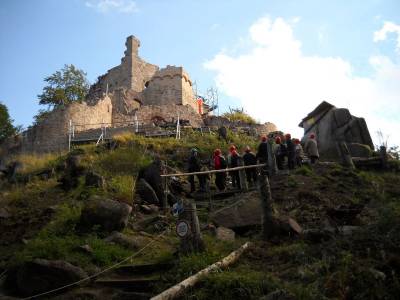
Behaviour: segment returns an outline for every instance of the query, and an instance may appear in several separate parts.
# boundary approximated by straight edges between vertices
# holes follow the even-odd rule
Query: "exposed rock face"
[[[67,262],[58,260],[52,261],[41,259],[35,259],[34,261],[26,263],[18,269],[16,276],[16,285],[19,292],[24,296],[30,296],[57,288],[80,280],[86,278],[87,275],[81,268],[74,266]]]
[[[128,222],[129,216],[132,210],[132,207],[124,203],[121,203],[113,200],[105,199],[93,198],[88,201],[88,203],[82,211],[80,222],[80,228],[90,230],[93,226],[98,225],[100,226],[102,230],[111,232],[112,231],[117,231],[121,230],[127,226]]]
[[[85,177],[85,184],[86,186],[102,188],[105,186],[105,179],[100,175],[94,172],[91,172],[91,171],[87,173]]]
[[[134,250],[138,249],[140,246],[140,244],[136,238],[130,237],[119,232],[112,232],[112,234],[105,239],[106,242],[118,244],[124,247]]]
[[[140,195],[141,200],[142,200],[147,203],[152,204],[158,205],[161,203],[160,202],[155,191],[145,179],[141,178],[138,182],[136,188],[137,193]]]
[[[66,191],[77,187],[79,182],[79,177],[83,175],[85,171],[85,167],[82,165],[81,160],[81,155],[77,154],[72,154],[67,157],[64,175],[59,179],[61,186]]]
[[[341,108],[337,108],[329,103],[324,101],[313,111],[306,116],[299,125],[299,126],[304,128],[304,137],[302,143],[306,140],[311,133],[315,133],[318,144],[319,152],[321,157],[337,158],[339,154],[337,148],[337,142],[344,141],[348,144],[352,156],[368,156],[370,153],[367,148],[373,149],[373,143],[365,120],[351,115],[348,109]]]
[[[232,229],[238,229],[262,224],[262,207],[261,202],[259,198],[258,192],[252,192],[243,195],[242,199],[229,206],[216,211],[211,214],[211,221],[217,225]]]
[[[235,232],[232,230],[228,228],[222,227],[218,227],[216,230],[216,238],[219,240],[225,241],[229,241],[230,242],[235,240]]]

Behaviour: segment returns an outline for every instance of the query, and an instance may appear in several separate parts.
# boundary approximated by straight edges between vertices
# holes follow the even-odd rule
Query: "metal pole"
[[[69,132],[68,147],[68,151],[72,150],[71,149],[71,134],[72,124],[72,120],[69,120]]]
[[[177,124],[176,131],[176,139],[180,139],[180,117],[178,112]]]
[[[168,204],[168,177],[165,177],[164,187],[164,191],[163,208],[164,214],[166,214],[168,210],[167,206]],[[165,165],[163,173],[166,174],[167,170],[167,161],[165,161]]]

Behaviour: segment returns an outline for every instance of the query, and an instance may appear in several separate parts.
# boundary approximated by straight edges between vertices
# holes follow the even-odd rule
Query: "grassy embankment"
[[[323,227],[327,209],[340,205],[363,205],[364,209],[351,225],[360,226],[360,230],[350,235],[336,235],[331,239],[315,243],[296,238],[281,238],[266,242],[260,241],[257,230],[247,237],[238,238],[234,243],[219,242],[206,233],[207,252],[181,258],[175,269],[165,275],[165,282],[157,287],[160,291],[226,255],[246,240],[253,240],[257,246],[227,271],[213,274],[204,280],[199,287],[189,292],[185,297],[193,299],[256,299],[276,289],[285,289],[300,299],[353,299],[392,298],[400,293],[399,275],[400,271],[400,174],[372,171],[350,171],[337,165],[312,169],[304,167],[287,176],[278,176],[271,181],[275,208],[280,214],[292,216],[306,229]],[[0,268],[7,269],[33,258],[62,259],[84,268],[90,273],[116,262],[130,255],[132,251],[121,246],[108,244],[103,241],[105,234],[95,229],[89,234],[79,234],[76,227],[83,204],[93,195],[100,195],[129,203],[133,200],[133,182],[139,168],[149,162],[152,154],[158,153],[173,167],[183,169],[190,148],[197,146],[203,159],[208,159],[215,148],[225,149],[229,147],[214,136],[203,136],[193,134],[183,140],[167,139],[148,139],[127,135],[115,138],[119,146],[113,151],[91,146],[84,147],[83,164],[106,178],[107,185],[105,189],[86,188],[82,178],[77,189],[65,192],[58,187],[57,179],[61,174],[66,155],[38,157],[31,156],[18,157],[25,163],[19,177],[21,183],[12,186],[4,182],[0,194],[1,207],[6,207],[12,216],[1,223]],[[149,251],[135,258],[133,262],[173,260],[178,241],[172,231],[165,239],[159,239]],[[232,137],[232,141],[240,148],[248,144],[254,146],[256,142],[246,137]],[[130,227],[123,232],[142,240],[143,244],[151,240],[150,236],[141,234]],[[57,171],[54,176],[46,180],[34,175],[52,167]],[[94,250],[91,254],[81,252],[78,247],[87,244]],[[131,222],[135,222],[137,216],[133,216]]]

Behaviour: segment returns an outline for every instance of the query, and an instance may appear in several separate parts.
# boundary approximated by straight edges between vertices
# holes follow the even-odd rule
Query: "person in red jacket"
[[[226,169],[227,166],[225,158],[222,156],[221,151],[220,149],[216,149],[213,156],[214,168],[216,170]],[[222,191],[225,190],[226,184],[226,173],[224,172],[219,172],[217,173],[216,174],[215,181],[216,187],[217,185],[218,190]]]

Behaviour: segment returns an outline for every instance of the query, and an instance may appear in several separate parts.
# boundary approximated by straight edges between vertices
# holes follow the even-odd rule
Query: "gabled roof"
[[[320,114],[328,111],[333,108],[335,108],[335,106],[325,101],[323,101],[311,112],[304,118],[302,120],[298,126],[303,128],[303,123],[308,120]]]

